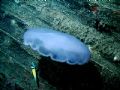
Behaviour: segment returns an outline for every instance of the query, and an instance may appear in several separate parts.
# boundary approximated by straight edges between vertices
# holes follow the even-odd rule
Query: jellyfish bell
[[[32,49],[37,51],[40,55],[42,55],[46,57],[51,57],[51,60],[64,63],[64,62],[71,65],[82,65],[86,63],[90,60],[90,52],[87,46],[79,40],[73,36],[66,33],[61,33],[63,32],[53,30],[48,28],[31,28],[29,29],[25,32],[23,37],[24,41],[24,45],[29,45]]]

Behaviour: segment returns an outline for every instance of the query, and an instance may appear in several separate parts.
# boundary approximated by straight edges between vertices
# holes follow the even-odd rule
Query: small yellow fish
[[[34,63],[32,61],[32,63],[31,67],[33,76],[36,82],[37,77],[36,76],[36,68]]]
[[[31,66],[32,72],[32,74],[38,87],[39,89],[39,80],[37,76],[36,70],[36,66],[33,61]]]

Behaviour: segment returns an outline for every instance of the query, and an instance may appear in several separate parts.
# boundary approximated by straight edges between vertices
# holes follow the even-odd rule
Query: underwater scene
[[[120,90],[120,0],[0,0],[0,90]]]

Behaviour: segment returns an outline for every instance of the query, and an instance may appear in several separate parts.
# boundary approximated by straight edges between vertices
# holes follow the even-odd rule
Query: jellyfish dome
[[[90,60],[90,52],[87,46],[78,39],[73,36],[66,33],[65,33],[58,31],[47,28],[31,28],[27,30],[24,34],[23,38],[24,42],[23,41],[24,45],[30,46],[33,50],[36,50],[39,54],[44,56],[46,57],[50,57],[51,59],[51,60],[59,62],[64,62],[71,65],[82,65],[86,63]]]

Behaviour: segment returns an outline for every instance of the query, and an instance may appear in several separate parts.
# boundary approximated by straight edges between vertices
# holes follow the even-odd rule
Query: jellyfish
[[[36,51],[41,55],[45,57],[50,57],[51,59],[51,60],[62,63],[66,63],[70,65],[82,65],[88,62],[89,62],[90,58],[90,52],[87,46],[82,42],[80,40],[69,34],[58,31],[48,28],[30,28],[24,33],[23,38],[23,43],[24,45],[29,46],[34,50]]]

